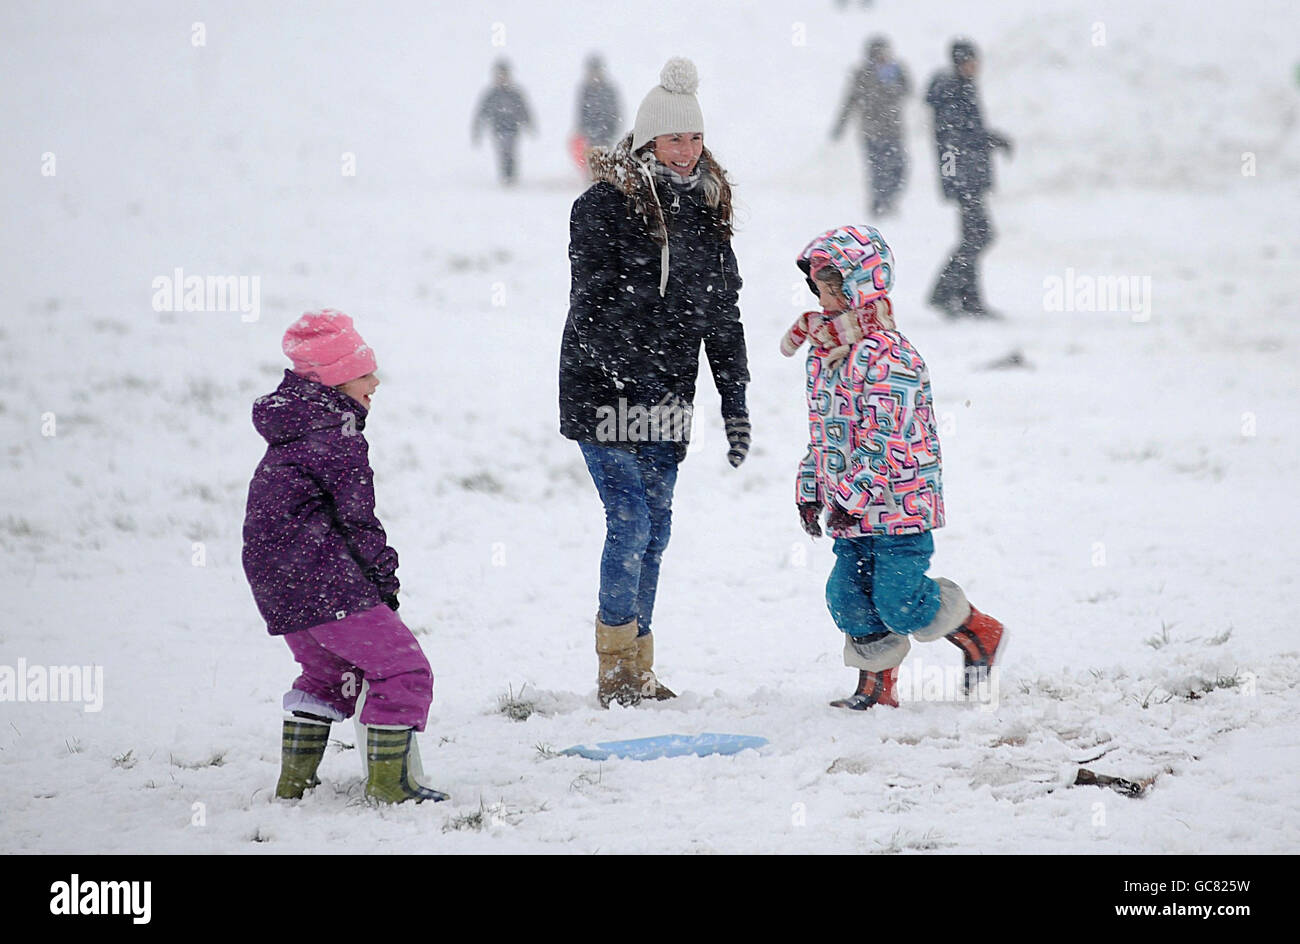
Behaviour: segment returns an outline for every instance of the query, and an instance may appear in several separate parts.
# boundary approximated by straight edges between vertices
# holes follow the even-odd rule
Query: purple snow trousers
[[[415,637],[392,609],[382,604],[365,611],[282,636],[302,669],[283,701],[285,711],[300,710],[342,721],[353,714],[363,678],[370,683],[360,720],[364,724],[408,726],[423,732],[433,693],[433,673]]]

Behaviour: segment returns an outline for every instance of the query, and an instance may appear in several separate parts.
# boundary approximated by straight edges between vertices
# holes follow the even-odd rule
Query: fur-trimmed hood
[[[587,155],[587,165],[593,182],[608,182],[626,196],[631,207],[646,223],[648,230],[658,242],[666,242],[666,225],[654,182],[653,157],[638,158],[631,149],[632,136],[630,132],[613,146],[592,148]],[[706,203],[715,210],[721,209],[719,224],[727,235],[731,235],[730,188],[726,173],[705,147],[700,158],[701,181],[700,187]]]

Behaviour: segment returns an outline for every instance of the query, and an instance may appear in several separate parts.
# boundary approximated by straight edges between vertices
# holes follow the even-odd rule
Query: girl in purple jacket
[[[274,393],[259,398],[253,406],[253,424],[269,446],[250,483],[244,530],[243,566],[270,635],[284,637],[302,671],[283,701],[282,769],[275,796],[295,800],[320,782],[316,775],[333,723],[353,715],[363,679],[370,684],[360,718],[367,732],[367,796],[385,803],[447,799],[446,795],[419,784],[411,772],[414,731],[423,731],[432,699],[433,675],[416,639],[398,616],[398,558],[374,512],[373,476],[363,431],[377,380],[375,357],[346,314],[328,309],[304,314],[286,331],[282,348],[293,364]]]

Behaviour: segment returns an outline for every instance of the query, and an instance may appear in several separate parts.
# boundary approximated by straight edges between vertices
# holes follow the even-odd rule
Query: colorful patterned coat
[[[797,502],[837,503],[861,520],[856,530],[831,532],[833,537],[858,537],[871,534],[913,535],[944,526],[940,445],[935,422],[928,370],[923,359],[907,339],[897,331],[872,332],[854,346],[849,355],[831,367],[828,352],[817,347],[808,353],[806,386],[810,427],[810,446],[798,472]]]

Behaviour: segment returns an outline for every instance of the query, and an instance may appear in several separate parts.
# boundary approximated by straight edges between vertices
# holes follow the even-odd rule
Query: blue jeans
[[[834,539],[834,550],[837,560],[827,583],[826,596],[828,607],[836,625],[844,632],[857,638],[885,632],[908,635],[928,625],[937,615],[941,605],[941,591],[938,584],[926,576],[933,549],[933,538],[930,532],[912,535],[879,535]]]
[[[639,636],[649,635],[662,555],[670,538],[672,496],[677,474],[676,443],[652,442],[637,444],[636,451],[586,442],[578,443],[605,509],[607,531],[601,562],[599,617],[606,625],[622,625],[636,618]]]

